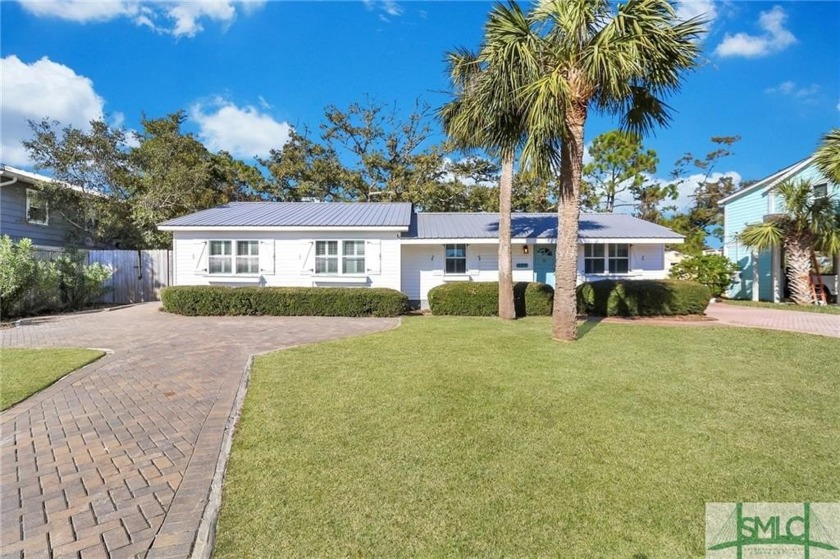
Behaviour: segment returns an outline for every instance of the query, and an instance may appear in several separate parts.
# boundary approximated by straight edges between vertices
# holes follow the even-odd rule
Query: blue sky
[[[18,141],[26,134],[25,118],[49,117],[79,126],[101,115],[128,128],[138,128],[142,112],[154,118],[183,108],[190,116],[188,127],[212,149],[225,149],[244,158],[281,146],[290,126],[317,128],[325,105],[345,106],[368,95],[409,110],[418,97],[436,108],[446,100],[445,52],[457,46],[477,47],[490,4],[483,2],[416,1],[276,2],[223,0],[202,2],[125,0],[102,2],[56,0],[2,1],[2,159],[5,164],[28,167]],[[811,153],[821,134],[840,123],[840,2],[743,2],[700,0],[676,5],[682,15],[706,14],[711,20],[705,41],[703,66],[687,77],[683,90],[669,101],[675,110],[673,124],[645,141],[660,154],[659,175],[664,176],[683,152],[706,153],[711,135],[742,135],[735,154],[717,170],[742,178],[758,179]],[[593,116],[586,127],[587,140],[615,126],[609,118]]]

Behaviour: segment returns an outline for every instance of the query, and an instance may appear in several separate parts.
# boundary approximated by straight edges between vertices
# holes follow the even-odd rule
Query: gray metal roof
[[[169,220],[158,225],[165,227],[245,227],[408,227],[411,221],[412,207],[410,203],[346,203],[330,202],[326,203],[308,202],[232,202],[225,205]]]
[[[418,213],[414,221],[407,237],[421,239],[447,239],[498,238],[499,216],[495,213]],[[643,238],[682,239],[682,236],[665,227],[624,214],[580,214],[580,239]],[[557,214],[536,214],[518,213],[512,215],[512,236],[516,238],[557,238]]]

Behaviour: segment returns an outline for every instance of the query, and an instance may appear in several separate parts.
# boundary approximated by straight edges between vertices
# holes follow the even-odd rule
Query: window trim
[[[468,275],[467,258],[467,249],[468,245],[465,243],[448,243],[444,245],[444,267],[443,271],[445,276],[463,276]],[[456,260],[463,261],[463,272],[448,272],[448,260]],[[450,247],[454,247],[457,251],[457,247],[463,247],[463,252],[464,256],[449,257],[447,253]]]
[[[824,182],[813,185],[812,190],[812,194],[814,199],[818,199],[828,197],[829,193],[828,182]],[[824,192],[821,194],[817,194],[817,189],[824,189]]]
[[[583,245],[583,271],[584,275],[595,276],[605,276],[628,275],[632,273],[630,263],[631,243],[588,243]],[[587,261],[596,261],[603,260],[604,272],[586,272]],[[627,270],[623,272],[610,272],[610,266],[611,261],[627,261]],[[603,247],[603,256],[587,256],[588,247],[595,247],[597,246]],[[612,256],[611,253],[614,247],[627,246],[627,256]]]
[[[367,277],[367,241],[364,239],[318,239],[313,241],[314,261],[312,272],[313,275],[319,277]],[[336,260],[336,272],[318,272],[317,258],[327,258]],[[333,242],[337,243],[337,255],[329,255],[319,256],[317,248],[319,243],[328,243]],[[363,258],[362,272],[348,273],[344,272],[346,259],[358,260],[356,259]],[[345,254],[345,243],[361,243],[363,254],[360,256],[356,254]]]
[[[215,277],[258,277],[261,275],[260,264],[260,241],[257,239],[209,239],[207,246],[207,265],[206,274]],[[257,258],[257,272],[241,273],[236,273],[237,260],[239,257],[246,258]],[[230,264],[230,272],[211,272],[210,258],[225,258],[229,260]],[[212,255],[210,246],[213,242],[230,243],[230,255]],[[247,254],[240,256],[238,253],[238,242],[256,243],[256,255]]]
[[[49,226],[49,202],[44,195],[42,191],[35,189],[26,188],[25,220],[29,224],[44,226]],[[32,199],[37,196],[41,198],[44,205],[45,218],[43,221],[30,219],[30,212]]]

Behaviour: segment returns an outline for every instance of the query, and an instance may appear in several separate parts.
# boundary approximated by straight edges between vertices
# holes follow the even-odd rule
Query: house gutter
[[[13,177],[9,180],[4,182],[0,182],[0,187],[7,186],[14,184],[18,182],[18,178],[17,177]]]

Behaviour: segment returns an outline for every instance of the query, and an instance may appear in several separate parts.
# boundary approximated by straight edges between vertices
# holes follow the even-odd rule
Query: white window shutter
[[[310,275],[314,274],[314,241],[301,241],[299,251],[300,273],[303,275]]]
[[[208,254],[209,250],[208,245],[208,241],[193,241],[193,258],[195,265],[194,271],[206,274],[208,271]]]
[[[264,239],[259,241],[259,260],[260,274],[265,275],[275,275],[275,239]]]
[[[376,275],[381,274],[382,267],[381,262],[381,240],[377,239],[372,239],[365,242],[365,266],[367,274]]]
[[[436,277],[445,275],[445,261],[446,255],[445,250],[445,246],[441,246],[441,250],[437,250],[433,253],[431,257],[432,261],[432,276],[436,276]]]
[[[467,275],[478,275],[480,272],[480,256],[477,252],[477,250],[471,250],[471,248],[468,244],[466,247],[467,265]]]
[[[628,271],[638,270],[643,269],[642,258],[637,252],[632,244],[628,244]]]

